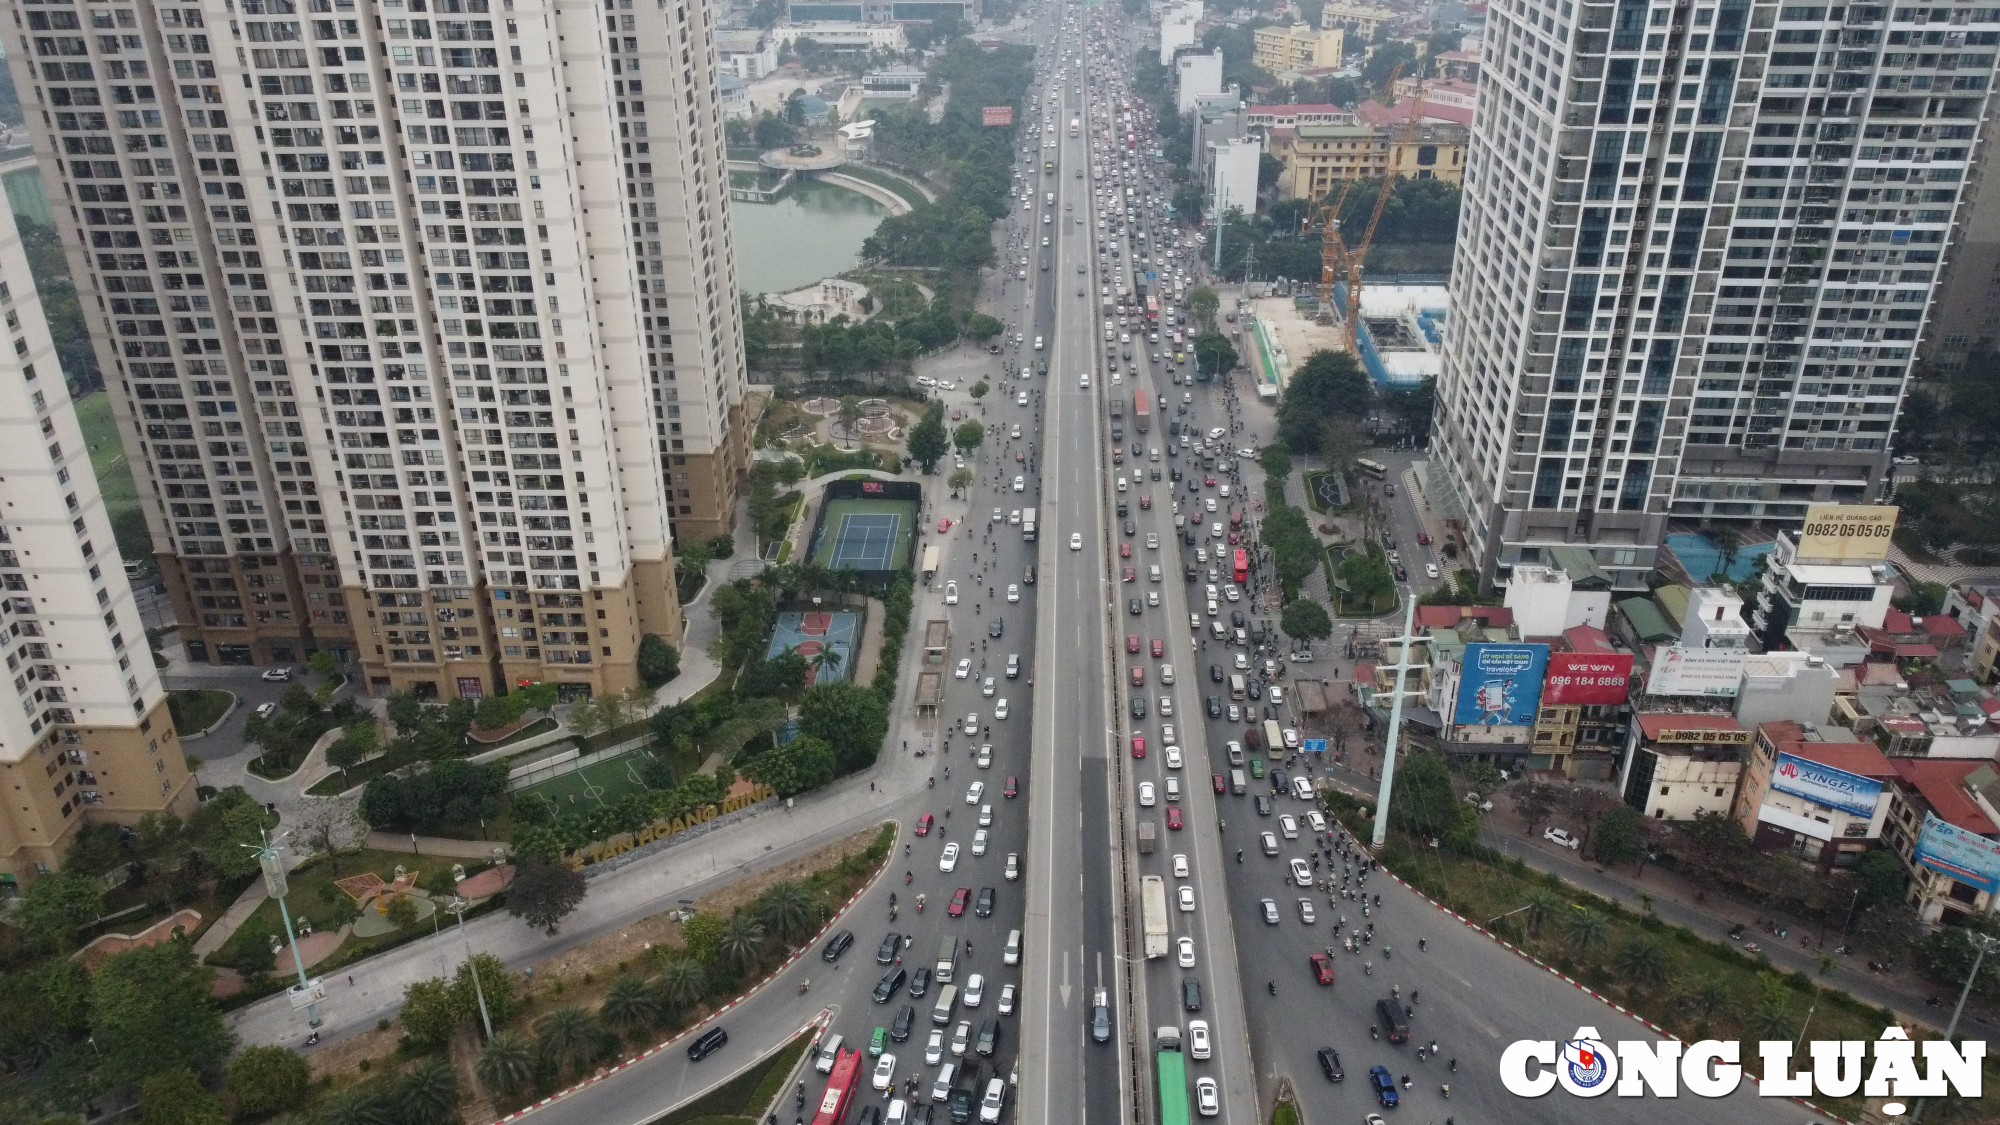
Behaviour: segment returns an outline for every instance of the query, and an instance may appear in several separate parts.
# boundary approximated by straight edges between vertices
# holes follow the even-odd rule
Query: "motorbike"
[[[919,913],[923,913],[926,903],[925,895],[919,894],[916,899],[916,908]]]

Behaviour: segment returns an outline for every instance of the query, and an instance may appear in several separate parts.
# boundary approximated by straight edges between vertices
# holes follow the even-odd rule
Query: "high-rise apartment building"
[[[531,680],[602,690],[629,685],[643,634],[680,640],[670,539],[726,530],[744,457],[743,358],[710,8],[692,2],[489,0],[213,0],[184,7],[9,0],[25,60],[16,77],[191,657],[223,663],[294,662],[316,647],[343,651],[361,662],[369,690],[472,697]]]
[[[1491,10],[1452,286],[1452,317],[1438,399],[1433,476],[1486,578],[1543,558],[1550,545],[1587,544],[1619,589],[1639,589],[1670,519],[1797,521],[1809,502],[1873,498],[1986,108],[2000,37],[2000,8],[1957,3],[1920,6],[1502,0]]]
[[[10,887],[58,865],[77,828],[93,819],[133,823],[149,811],[191,812],[196,796],[133,596],[12,216],[0,213],[0,323],[8,345],[0,352],[0,508],[0,618],[6,629],[5,664],[13,692],[0,705],[0,884]]]

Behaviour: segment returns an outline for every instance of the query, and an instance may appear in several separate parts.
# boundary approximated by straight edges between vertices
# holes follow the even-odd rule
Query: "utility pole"
[[[1392,639],[1401,645],[1395,669],[1394,694],[1386,739],[1371,846],[1377,852],[1385,845],[1397,747],[1399,739],[1404,702],[1405,676],[1415,666],[1410,659],[1412,646],[1418,639],[1413,630],[1416,601],[1413,591],[1404,590],[1404,595],[1407,601],[1405,626],[1401,637]]]
[[[2000,938],[1965,931],[1968,940],[1976,950],[1975,960],[1963,987],[1943,1037],[1947,1043],[1953,1039],[1972,986],[1976,980],[1984,959],[1987,955],[2000,952]],[[1928,1099],[1918,1098],[1911,1117],[1912,1123],[1921,1122],[1928,1103]]]
[[[483,987],[464,926],[464,914],[471,904],[465,898],[455,896],[444,908],[456,917],[460,934],[466,949],[468,971],[473,981],[479,1009],[487,1041],[491,1041],[493,1035],[488,1008],[483,995]]]
[[[324,994],[322,982],[317,979],[308,979],[285,897],[288,892],[288,881],[282,858],[282,844],[273,841],[260,829],[261,845],[243,845],[255,849],[269,896],[278,903],[286,935],[294,960],[298,983],[290,989],[293,1010],[306,1009],[309,1027],[316,1029],[323,1023],[317,1004]]]

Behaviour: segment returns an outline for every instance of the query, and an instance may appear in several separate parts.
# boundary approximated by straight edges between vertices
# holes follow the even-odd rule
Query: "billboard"
[[[1896,506],[1836,504],[1810,504],[1801,533],[1797,555],[1800,560],[1836,559],[1846,561],[1877,562],[1885,559],[1900,510]]]
[[[1882,788],[1881,784],[1872,779],[1786,753],[1779,753],[1771,786],[1776,790],[1860,817],[1872,817]]]
[[[1455,703],[1452,722],[1456,725],[1513,726],[1533,725],[1551,652],[1547,644],[1493,643],[1473,643],[1466,646]]]
[[[1739,649],[1698,649],[1674,645],[1659,650],[1645,690],[1651,695],[1686,695],[1732,697],[1738,694],[1747,652]]]
[[[990,106],[982,108],[982,124],[989,127],[996,126],[1010,126],[1013,122],[1013,108],[1009,106]]]
[[[1552,652],[1549,657],[1547,677],[1542,700],[1550,704],[1615,705],[1626,702],[1630,676],[1634,659],[1631,654],[1563,653]]]
[[[1991,840],[1941,820],[1928,812],[1913,856],[1919,864],[1990,893],[2000,890],[2000,841]]]

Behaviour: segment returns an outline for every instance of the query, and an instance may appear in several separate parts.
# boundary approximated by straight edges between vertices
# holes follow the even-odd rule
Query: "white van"
[[[844,1042],[844,1037],[835,1032],[822,1040],[815,1062],[815,1069],[821,1073],[830,1073],[835,1063],[838,1053]]]
[[[952,1062],[945,1062],[941,1067],[931,1092],[932,1102],[944,1102],[949,1099],[952,1083],[957,1073],[957,1064]]]
[[[1004,948],[1003,963],[1007,965],[1014,965],[1019,963],[1021,955],[1021,932],[1018,928],[1010,931]]]

